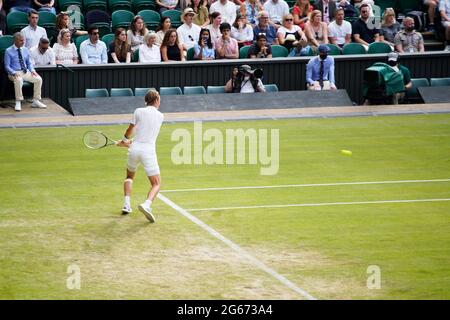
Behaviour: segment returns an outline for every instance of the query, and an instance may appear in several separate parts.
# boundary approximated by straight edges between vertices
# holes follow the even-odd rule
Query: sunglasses
[[[99,32],[93,32],[92,35],[99,35]]]
[[[293,19],[285,19],[285,21],[293,21]]]

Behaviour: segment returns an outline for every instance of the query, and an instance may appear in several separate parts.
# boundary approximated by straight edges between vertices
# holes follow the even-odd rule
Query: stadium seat
[[[111,34],[108,34],[104,35],[101,39],[106,45],[109,51],[109,44],[114,41],[115,37],[115,34],[109,33]]]
[[[135,96],[145,96],[149,90],[152,90],[156,91],[156,89],[154,88],[135,88]]]
[[[23,12],[18,11],[16,12],[12,12],[8,13],[7,18],[7,29],[10,34],[15,34],[13,33],[18,32],[29,24],[28,20],[28,16],[27,14]]]
[[[155,30],[159,26],[159,22],[161,17],[159,13],[153,10],[142,10],[137,13],[137,15],[141,16],[143,19],[145,24],[149,30]]]
[[[363,45],[362,45],[358,43],[347,43],[349,44],[345,44],[343,48],[343,54],[346,55],[362,54],[366,54],[367,53],[366,50]]]
[[[187,86],[185,87],[184,88],[184,95],[205,94],[206,94],[206,91],[204,87],[202,86]]]
[[[409,103],[410,102],[422,102],[422,99],[421,99],[417,89],[420,87],[426,87],[430,86],[428,79],[424,78],[413,78],[411,79],[412,85],[412,87],[406,91],[406,97]]]
[[[432,87],[441,86],[450,86],[450,78],[431,78],[430,80],[430,84]]]
[[[386,43],[382,42],[374,42],[369,45],[368,52],[366,53],[371,54],[384,53],[388,53],[392,52],[392,50],[391,46]]]
[[[265,84],[264,86],[266,90],[266,92],[277,92],[279,91],[277,85],[275,84]]]
[[[78,6],[82,11],[83,7],[83,1],[81,0],[57,0],[60,11],[66,11],[68,7],[74,5],[74,6]]]
[[[398,1],[399,8],[399,12],[405,13],[412,11],[419,11],[423,8],[421,8],[423,2],[422,1],[412,0],[402,0]]]
[[[109,94],[107,89],[105,88],[102,88],[98,89],[86,89],[85,92],[85,97],[87,98],[104,97],[109,97]]]
[[[168,17],[171,19],[171,23],[173,28],[176,28],[182,25],[181,18],[181,16],[182,12],[177,10],[167,10],[166,12],[165,10],[162,14],[163,17]]]
[[[239,53],[239,59],[246,59],[248,55],[248,50],[249,52],[250,45],[246,45],[248,46],[244,46],[240,48]]]
[[[132,11],[132,4],[131,0],[108,0],[108,3],[109,11],[112,12],[119,10],[125,10]]]
[[[85,11],[87,12],[93,10],[99,10],[106,11],[107,9],[107,1],[105,0],[83,0],[83,6]]]
[[[111,29],[110,25],[111,23],[111,19],[108,13],[104,11],[98,10],[93,10],[86,13],[86,22],[87,26],[96,25],[94,26],[98,27],[100,33],[100,37],[101,37],[107,34],[111,33]]]
[[[287,57],[289,53],[287,49],[283,46],[279,45],[272,45],[272,57],[274,58],[283,57]]]
[[[134,96],[132,89],[130,88],[111,88],[110,92],[110,96],[113,97]]]
[[[119,27],[123,28],[128,29],[135,15],[131,12],[126,10],[118,10],[112,13],[112,30],[114,31]]]
[[[398,7],[398,4],[399,0],[377,0],[376,3],[380,8],[382,13],[383,13],[386,8],[392,8],[396,9]],[[396,11],[398,10],[394,10]]]
[[[134,0],[132,1],[134,12],[136,12],[136,13],[142,10],[155,10],[156,6],[155,1],[153,0]]]
[[[139,49],[135,50],[132,54],[131,58],[131,62],[138,62],[139,60]]]
[[[160,94],[161,96],[166,95],[182,95],[182,91],[180,87],[160,87]]]
[[[327,44],[327,45],[330,49],[330,50],[329,54],[332,55],[341,55],[341,51],[340,47],[334,44]]]
[[[194,60],[194,58],[195,50],[193,46],[192,48],[188,49],[187,53],[187,57],[186,57],[188,61]]]
[[[68,11],[72,26],[78,30],[84,30],[86,29],[85,24],[85,19],[84,14],[78,11]]]
[[[45,11],[39,11],[39,16],[38,25],[46,29],[48,35],[51,34],[56,26],[56,15],[53,14],[53,13]]]
[[[3,57],[4,53],[8,47],[12,46],[14,42],[13,36],[9,35],[5,35],[1,37],[0,38],[0,55],[2,60],[0,61],[3,61]]]
[[[224,86],[208,86],[207,89],[207,93],[209,94],[226,93],[225,88]]]
[[[78,54],[80,53],[80,47],[82,42],[90,38],[89,37],[88,35],[80,35],[82,36],[78,36],[75,40],[75,44],[77,48]]]

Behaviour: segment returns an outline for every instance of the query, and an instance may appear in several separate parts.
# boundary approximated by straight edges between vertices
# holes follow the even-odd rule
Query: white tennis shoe
[[[48,107],[37,99],[34,99],[32,104],[31,107],[33,108],[37,108],[44,109]]]
[[[127,214],[132,213],[133,210],[132,209],[130,205],[127,205],[125,204],[122,209],[122,214]]]
[[[145,216],[149,221],[153,223],[155,222],[155,218],[152,213],[152,208],[148,206],[145,205],[145,203],[143,203],[139,205],[138,208]]]

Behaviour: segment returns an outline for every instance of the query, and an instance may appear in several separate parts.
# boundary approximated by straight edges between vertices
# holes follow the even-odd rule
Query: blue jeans
[[[19,12],[17,11],[28,13],[32,10],[32,8],[25,6],[15,6],[17,7],[12,7],[10,8],[10,12]]]
[[[44,7],[46,8],[41,8],[37,11],[45,11],[50,12],[56,15],[56,11],[54,7]]]

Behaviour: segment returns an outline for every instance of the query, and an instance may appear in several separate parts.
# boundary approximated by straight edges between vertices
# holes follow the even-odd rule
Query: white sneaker
[[[33,101],[33,102],[31,106],[33,108],[40,108],[44,109],[48,107],[47,106],[38,100],[36,99],[34,100]]]
[[[444,50],[445,51],[450,51],[450,45],[447,45]]]
[[[143,204],[138,205],[138,208],[145,216],[151,223],[155,222],[155,218],[152,213],[152,208],[148,206],[145,206],[144,202]]]
[[[15,111],[16,111],[20,112],[21,110],[21,101],[16,101],[15,104],[15,109],[14,107]]]
[[[132,209],[130,205],[124,204],[124,205],[122,209],[122,214],[127,214],[132,213],[133,210]]]

